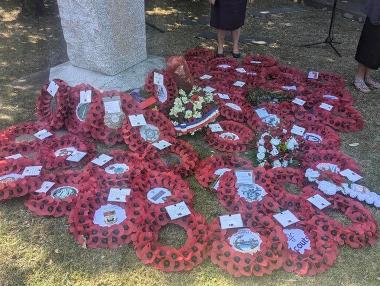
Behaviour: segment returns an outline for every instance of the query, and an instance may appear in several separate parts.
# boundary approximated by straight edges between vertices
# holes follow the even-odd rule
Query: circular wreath
[[[192,60],[188,60],[187,63],[188,66],[192,77],[194,78],[198,78],[206,72],[206,64],[204,64],[200,62]]]
[[[181,178],[180,176],[170,172],[149,171],[142,176],[136,178],[134,184],[139,191],[143,194],[145,201],[149,210],[160,208],[176,203],[183,201],[188,205],[192,206],[193,194],[188,183]]]
[[[81,245],[87,248],[116,248],[136,240],[146,212],[141,197],[134,192],[129,196],[126,197],[126,202],[113,202],[108,201],[109,192],[108,188],[99,188],[96,186],[93,188],[88,188],[86,192],[81,193],[78,197],[76,204],[69,217],[69,222],[70,226],[69,230],[73,235],[76,241]]]
[[[245,110],[247,110],[251,108],[251,107],[248,102],[244,99],[238,98],[231,100],[226,100],[222,99],[218,96],[214,96],[218,105],[220,114],[228,120],[230,120],[241,123],[245,123],[246,121]]]
[[[136,127],[132,126],[129,120],[125,120],[123,126],[123,137],[125,142],[132,151],[140,151],[144,150],[147,146],[160,141],[162,139],[168,137],[176,137],[176,132],[173,124],[164,114],[154,110],[145,110],[143,114],[147,123],[147,125]]]
[[[214,58],[215,58],[215,54],[212,50],[204,48],[196,47],[185,52],[184,56],[187,61],[194,61],[202,63],[206,63],[210,60]]]
[[[339,150],[341,143],[339,134],[337,133],[331,128],[322,124],[316,124],[313,123],[309,124],[303,124],[302,127],[306,130],[303,136],[302,135],[302,139],[303,145],[302,143],[301,149],[305,152],[316,149],[319,150]],[[297,139],[301,136],[296,136]]]
[[[218,122],[221,126],[223,130],[222,132],[213,132],[208,128],[206,132],[205,139],[209,145],[221,152],[242,152],[246,151],[248,147],[250,142],[254,139],[254,135],[251,129],[244,125],[240,123],[232,121],[222,121]]]
[[[54,184],[47,192],[41,191],[42,184],[31,193],[29,197],[25,202],[25,206],[34,213],[41,216],[45,216],[60,217],[69,215],[75,204],[78,194],[79,194],[85,191],[89,188],[96,188],[96,181],[90,178],[86,178],[86,183],[83,179],[80,171],[66,171],[65,172],[54,174],[49,174],[43,177],[42,181],[54,183]]]
[[[198,182],[201,186],[205,188],[209,188],[211,183],[215,182],[219,177],[227,171],[231,171],[233,169],[253,169],[252,162],[246,159],[235,156],[231,154],[225,154],[227,155],[216,156],[212,156],[208,157],[200,162],[199,161],[198,167],[195,171],[195,177]]]
[[[295,67],[290,66],[286,65],[279,65],[277,66],[278,70],[282,73],[282,75],[292,78],[295,78],[293,79],[298,81],[296,82],[302,83],[302,81],[304,78],[305,73],[301,70]]]
[[[313,110],[315,115],[319,118],[326,124],[335,130],[341,132],[354,132],[362,130],[364,127],[364,120],[360,112],[355,109],[355,108],[351,106],[346,106],[340,105],[338,106],[334,106],[332,110],[330,111],[323,109],[319,106],[315,106]]]
[[[246,65],[253,65],[255,66],[264,68],[276,66],[278,62],[277,61],[277,60],[269,56],[259,55],[249,55],[244,58],[243,63]]]
[[[173,105],[175,98],[178,97],[178,88],[175,80],[171,73],[167,71],[161,70],[163,71],[156,71],[149,73],[146,79],[145,86],[145,91],[149,92],[156,98],[158,106],[161,111],[167,112]],[[162,74],[164,78],[164,87],[159,87],[154,84],[154,72]]]
[[[69,131],[76,134],[85,135],[89,134],[90,130],[90,124],[87,119],[91,106],[93,102],[97,102],[101,96],[101,92],[90,85],[86,84],[80,84],[71,88],[69,92],[68,110],[67,129]],[[91,94],[91,102],[87,103],[80,103],[80,96],[81,92],[85,92],[90,90]]]
[[[76,135],[70,134],[66,134],[61,137],[51,140],[42,146],[38,157],[41,162],[45,168],[49,170],[53,169],[62,168],[69,168],[82,167],[88,163],[96,153],[96,146],[92,143],[85,139]],[[77,151],[86,152],[86,156],[78,162],[69,161],[66,159]]]
[[[311,85],[314,83],[316,83],[324,87],[334,87],[342,89],[345,88],[345,80],[342,76],[332,73],[324,72],[320,72],[318,78],[319,79],[309,79],[305,77],[304,77],[306,84]]]
[[[241,80],[241,81],[245,82],[248,88],[259,88],[265,86],[266,69],[250,65],[243,65],[239,68],[244,70],[235,69],[235,76]]]
[[[265,214],[278,212],[279,206],[276,200],[280,200],[283,195],[283,191],[279,187],[271,174],[260,168],[256,168],[253,172],[255,176],[254,185],[244,185],[236,186],[237,180],[234,172],[227,172],[221,177],[217,191],[218,200],[228,211],[235,212],[252,212],[253,210]]]
[[[333,105],[341,105],[348,106],[353,105],[353,99],[349,91],[345,88],[341,88],[334,86],[329,86],[325,87],[322,87],[314,90],[306,94],[306,100],[305,107],[310,109],[317,105],[320,105],[322,102],[327,101]]]
[[[330,196],[325,196],[318,190],[316,186],[308,185],[302,191],[302,196],[305,198],[318,194],[324,196],[326,200],[332,204],[320,212],[327,216],[330,223],[335,231],[330,231],[330,234],[339,245],[345,244],[353,248],[361,248],[370,245],[372,246],[376,244],[378,235],[378,229],[376,220],[370,211],[364,207],[361,203],[338,194]],[[344,225],[340,222],[329,216],[328,210],[333,210],[340,213],[352,222],[348,225]]]
[[[287,92],[295,96],[298,94],[302,94],[305,90],[306,89],[302,84],[300,80],[297,80],[297,77],[289,75],[283,73],[278,75],[275,79],[269,81],[265,81],[267,82],[263,84],[264,89],[275,91],[280,91]]]
[[[123,142],[122,133],[122,125],[124,120],[128,115],[141,113],[138,103],[134,100],[130,94],[117,91],[107,91],[102,94],[102,97],[100,97],[96,100],[91,105],[87,118],[91,125],[90,131],[93,139],[99,140],[103,142],[108,145],[112,145]],[[112,114],[106,114],[103,101],[104,98],[107,97],[115,98],[116,96],[120,96],[121,108],[122,112],[114,114],[117,116],[112,116]]]
[[[137,257],[145,264],[151,265],[157,269],[167,272],[179,272],[185,270],[190,270],[203,262],[207,257],[208,229],[208,225],[204,217],[199,214],[192,213],[187,216],[171,221],[167,215],[162,213],[162,215],[160,215],[148,222],[147,221],[147,226],[134,244]],[[159,237],[159,232],[163,226],[169,225],[167,224],[175,224],[185,229],[187,234],[187,239],[184,245],[178,249],[173,247],[165,246],[161,245],[158,241]]]
[[[281,230],[269,216],[250,212],[242,214],[243,222],[246,228],[222,230],[219,219],[215,219],[210,226],[210,256],[212,262],[232,275],[236,277],[245,276],[261,276],[270,274],[275,270],[281,268],[284,260],[285,241],[285,237]]]
[[[289,184],[294,185],[300,189],[302,189],[305,185],[305,179],[304,172],[298,168],[280,167],[279,168],[275,168],[268,170],[272,175],[276,181],[278,185],[283,186],[287,184]]]
[[[239,64],[237,60],[230,58],[222,57],[218,57],[213,59],[208,62],[208,67],[209,71],[220,71],[226,73],[230,73],[234,71],[238,66]]]
[[[334,263],[339,253],[337,245],[330,236],[329,236],[321,229],[307,221],[301,221],[283,230],[287,234],[288,248],[285,255],[286,259],[283,265],[283,269],[287,272],[292,272],[302,276],[312,276],[327,271]],[[296,239],[294,233],[297,232],[301,232],[301,241]]]
[[[25,168],[31,166],[37,165],[36,161],[24,158],[17,159],[12,159],[0,160],[0,202],[23,196],[35,191],[41,183],[41,180],[39,176],[23,176],[22,174]],[[41,175],[44,175],[44,170],[42,170]]]
[[[65,126],[65,124],[67,117],[67,113],[68,95],[70,88],[66,82],[62,80],[58,79],[52,80],[57,84],[59,88],[54,97],[48,91],[49,84],[45,84],[41,89],[41,93],[37,99],[36,107],[37,109],[37,115],[39,120],[45,123],[53,129],[60,129]]]
[[[33,135],[41,130],[45,129],[49,130],[49,128],[46,124],[39,122],[27,122],[12,126],[6,129],[0,133],[0,159],[11,155],[20,154],[27,157],[36,157],[34,156],[43,142],[48,142],[40,140]],[[50,137],[45,140],[50,140],[55,137]]]

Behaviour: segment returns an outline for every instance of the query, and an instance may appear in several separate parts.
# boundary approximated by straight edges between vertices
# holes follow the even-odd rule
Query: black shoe
[[[232,52],[233,58],[240,58],[241,57],[241,53],[236,53]]]
[[[216,57],[224,57],[225,56],[224,53],[216,53]]]

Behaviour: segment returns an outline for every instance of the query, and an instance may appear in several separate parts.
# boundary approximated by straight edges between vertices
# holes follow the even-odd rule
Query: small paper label
[[[346,169],[342,171],[341,170],[340,174],[345,177],[352,182],[356,182],[363,178],[363,177],[353,171],[349,169]]]
[[[259,117],[261,119],[265,118],[269,116],[269,114],[265,108],[259,108],[261,109],[256,109],[255,111],[256,113]]]
[[[227,229],[240,228],[244,226],[241,214],[236,214],[232,215],[227,215],[221,216],[219,217],[220,221],[221,229]]]
[[[91,103],[92,101],[92,90],[88,90],[84,91],[80,91],[80,104]]]
[[[22,174],[22,176],[39,176],[41,172],[42,168],[42,166],[30,166],[25,168]]]
[[[124,188],[111,188],[109,192],[108,201],[109,202],[120,202],[125,203],[126,201],[126,197],[129,196],[130,196],[131,190],[132,189]]]
[[[240,106],[234,103],[229,102],[225,104],[226,106],[234,110],[241,112],[242,110]]]
[[[284,89],[282,90],[289,91],[297,91],[297,86],[293,85],[291,86],[285,86],[281,87]]]
[[[243,68],[236,68],[236,71],[240,73],[247,73],[247,71]]]
[[[333,109],[333,106],[325,103],[321,103],[319,107],[325,110],[330,111]]]
[[[305,128],[295,125],[294,124],[291,130],[291,133],[296,135],[303,136],[305,132]]]
[[[118,96],[114,96],[116,97],[107,97],[103,98],[104,108],[105,108],[105,112],[111,114],[116,113],[120,113],[122,112],[121,107],[120,97]]]
[[[272,216],[284,227],[286,227],[293,224],[298,222],[299,221],[298,219],[291,211],[287,210]]]
[[[210,75],[204,74],[206,75],[201,76],[200,79],[203,80],[208,80],[212,78],[212,76]]]
[[[314,71],[310,71],[308,74],[308,79],[315,79],[315,80],[319,78],[319,72]]]
[[[237,170],[236,172],[235,170],[236,182],[236,186],[243,185],[252,185],[255,183],[254,180],[253,171],[251,170]]]
[[[284,229],[283,231],[286,236],[287,236],[288,242],[288,248],[298,253],[303,254],[304,254],[305,250],[310,250],[311,248],[310,241],[308,237],[306,235],[303,230],[299,229]]]
[[[51,81],[47,89],[48,93],[53,97],[55,97],[56,94],[59,88],[59,86],[53,81]]]
[[[336,96],[328,94],[324,95],[323,94],[323,98],[324,98],[332,100],[336,100],[340,99]]]
[[[143,114],[137,114],[139,115],[135,114],[137,115],[131,115],[129,116],[129,120],[132,126],[135,127],[147,125],[145,118]]]
[[[295,98],[292,102],[295,104],[300,105],[298,106],[302,106],[307,102],[299,98]]]
[[[47,193],[55,184],[54,182],[46,181],[44,181],[41,186],[40,189],[36,190],[36,193]]]
[[[46,130],[46,129],[42,129],[44,130],[41,130],[34,134],[35,137],[41,140],[43,140],[53,135],[53,134]]]
[[[23,157],[21,154],[16,154],[9,156],[5,157],[5,159],[12,159],[16,160]]]
[[[217,66],[218,68],[225,69],[231,68],[231,66],[227,64],[221,64]]]
[[[171,220],[174,220],[191,214],[191,212],[187,206],[185,202],[181,202],[179,203],[165,207],[166,210]]]
[[[166,148],[171,146],[172,145],[171,143],[164,140],[161,140],[161,141],[153,143],[152,145],[158,149],[161,150],[166,149]]]
[[[229,100],[230,98],[228,94],[223,94],[219,93],[217,94],[220,99]]]
[[[236,81],[233,85],[237,87],[244,87],[245,83],[245,82],[240,81]]]
[[[78,162],[82,160],[87,154],[88,153],[80,151],[76,151],[68,157],[67,158],[66,160],[69,161],[74,162]]]
[[[105,154],[101,154],[101,155],[91,161],[94,164],[99,166],[103,166],[104,165],[113,159],[112,157]]]
[[[252,64],[260,64],[263,62],[259,61],[252,60],[251,63]]]
[[[169,190],[165,188],[158,187],[150,190],[147,194],[147,199],[151,202],[155,204],[162,204],[166,202],[167,198],[171,196],[173,194]]]
[[[307,200],[319,209],[321,210],[331,205],[331,203],[324,198],[318,194],[317,194],[313,196],[307,199]]]
[[[213,88],[209,86],[206,86],[203,90],[204,92],[209,93],[213,93],[216,89]]]
[[[155,72],[154,73],[154,84],[159,86],[163,86],[164,84],[164,76],[162,74]]]
[[[216,123],[217,124],[210,124],[208,125],[211,131],[215,133],[216,132],[222,132],[223,130],[223,129],[220,124]]]

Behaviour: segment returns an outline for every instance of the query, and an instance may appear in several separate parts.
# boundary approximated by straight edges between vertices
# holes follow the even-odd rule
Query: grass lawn
[[[131,245],[115,250],[90,250],[81,248],[69,234],[66,219],[53,219],[34,216],[23,205],[23,198],[0,204],[0,286],[47,285],[211,285],[380,285],[380,242],[375,247],[356,250],[344,247],[334,266],[328,272],[306,279],[280,270],[267,277],[234,279],[207,260],[193,271],[168,274],[143,265],[137,258]],[[356,133],[342,134],[342,150],[357,160],[366,176],[362,183],[374,191],[379,192],[380,174],[380,124],[377,117],[380,110],[380,94],[360,95],[350,86],[356,64],[353,58],[361,28],[361,24],[339,17],[337,19],[336,38],[344,43],[338,47],[344,56],[338,59],[328,48],[302,49],[299,44],[325,39],[330,14],[324,11],[308,9],[302,12],[255,17],[249,16],[242,34],[252,34],[259,38],[269,39],[269,45],[263,46],[248,44],[243,46],[244,52],[268,54],[277,57],[282,63],[308,70],[321,70],[339,73],[345,77],[356,101],[355,105],[362,113],[366,122],[365,130]],[[15,1],[5,0],[0,2],[0,129],[18,122],[34,119],[35,94],[46,76],[45,70],[50,66],[65,61],[65,49],[56,14],[58,9],[49,1],[48,15],[39,21],[21,18]],[[199,33],[210,29],[204,25],[187,26],[182,24],[182,20],[189,15],[199,17],[208,13],[207,1],[157,1],[147,3],[148,21],[168,32],[162,34],[148,26],[148,49],[151,54],[166,56],[180,53],[194,46],[216,47],[215,41],[196,38]],[[215,195],[200,187],[193,177],[188,179],[195,194],[195,209],[209,220],[223,213]],[[169,226],[161,232],[161,243],[178,246],[186,240],[183,230]],[[273,7],[295,5],[290,0],[257,0],[252,9],[269,9]],[[185,138],[195,146],[202,158],[213,154],[199,135]],[[379,223],[380,211],[371,208]],[[354,148],[348,145],[355,142],[360,144]]]

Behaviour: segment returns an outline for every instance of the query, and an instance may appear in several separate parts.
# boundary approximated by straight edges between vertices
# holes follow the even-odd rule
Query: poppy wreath
[[[376,244],[378,236],[378,229],[376,220],[373,216],[373,214],[360,203],[350,198],[340,195],[324,196],[324,194],[318,190],[316,186],[308,185],[302,191],[302,195],[306,198],[318,194],[325,197],[325,199],[331,203],[331,205],[321,211],[328,219],[333,227],[331,231],[331,235],[340,246],[345,244],[353,248],[361,248],[370,245],[372,246]],[[338,212],[351,221],[351,224],[345,225],[329,216],[329,210]]]
[[[328,87],[323,87],[315,90],[307,94],[306,99],[305,108],[310,109],[317,105],[318,105],[327,100],[331,104],[335,106],[343,105],[345,106],[349,106],[353,104],[353,99],[349,91],[345,88],[339,88],[335,86],[326,86]]]
[[[289,123],[294,124],[298,122],[305,124],[316,124],[321,123],[321,119],[314,115],[309,113],[306,109],[293,103],[289,102],[282,102],[278,104],[279,113],[279,116]],[[270,107],[269,110],[271,110]],[[273,104],[272,107],[273,109]]]
[[[237,68],[239,64],[237,60],[230,58],[222,57],[218,57],[213,59],[208,62],[208,70],[211,71],[220,71],[226,73],[231,73]]]
[[[196,61],[190,60],[191,61],[187,61],[188,66],[191,74],[193,78],[197,78],[204,74],[206,70],[206,65],[207,64]]]
[[[254,139],[254,135],[252,130],[246,126],[240,123],[232,121],[221,121],[217,123],[219,123],[224,130],[221,132],[213,132],[208,128],[206,132],[205,139],[209,145],[219,151],[224,152],[242,152],[246,151],[250,143]]]
[[[275,168],[268,170],[275,179],[278,185],[282,186],[289,185],[293,185],[300,189],[301,190],[305,185],[305,179],[304,172],[301,170],[297,168],[283,167],[278,167],[280,168]]]
[[[266,69],[264,68],[260,68],[250,65],[243,65],[241,68],[245,70],[245,72],[235,70],[235,73],[236,77],[240,78],[241,81],[245,82],[248,88],[258,88],[264,86],[265,82],[266,73]]]
[[[300,94],[302,94],[306,89],[299,81],[292,76],[284,74],[279,74],[276,78],[263,84],[263,88],[274,91],[285,91],[291,93],[295,95]]]
[[[244,110],[247,110],[251,108],[250,104],[244,99],[238,98],[231,100],[224,100],[217,96],[214,96],[215,99],[218,105],[220,114],[228,120],[230,120],[241,123],[245,123],[246,119]]]
[[[46,192],[43,191],[35,192],[43,186],[36,188],[34,192],[30,194],[28,198],[25,202],[25,206],[34,213],[40,216],[46,216],[57,217],[68,216],[75,204],[78,195],[89,188],[96,188],[96,182],[94,179],[90,178],[83,179],[82,172],[70,170],[54,174],[50,174],[43,176],[42,181],[51,182],[55,184]]]
[[[303,79],[304,79],[305,73],[301,70],[297,68],[291,66],[285,65],[278,65],[277,67],[282,74],[287,77],[292,78],[298,82],[298,83],[302,83]]]
[[[319,227],[306,221],[301,221],[285,229],[284,232],[289,232],[287,240],[288,242],[288,248],[285,255],[286,259],[283,265],[283,269],[287,272],[292,272],[302,276],[312,276],[326,271],[334,264],[339,253],[339,250],[337,245],[329,235]],[[303,232],[304,235],[301,240],[297,240],[291,233],[296,231],[299,232]]]
[[[171,221],[167,214],[162,212],[150,221],[146,221],[147,225],[134,244],[137,257],[146,265],[150,265],[165,272],[179,272],[184,270],[188,271],[191,270],[200,264],[208,257],[207,252],[208,235],[209,235],[208,225],[205,218],[201,215],[192,213],[190,215]],[[187,234],[187,239],[184,245],[177,249],[173,247],[161,245],[158,241],[161,228],[169,224],[174,224],[184,228]]]
[[[203,63],[207,62],[212,59],[215,58],[215,54],[212,50],[204,48],[197,47],[189,50],[185,52],[184,56],[187,61],[194,61]]]
[[[269,67],[277,66],[278,63],[277,60],[269,56],[259,55],[248,55],[250,56],[246,56],[243,61],[244,65],[252,65],[256,67],[266,68]]]
[[[237,179],[234,172],[227,172],[220,178],[217,192],[218,200],[228,211],[236,213],[252,212],[254,210],[263,214],[276,213],[279,209],[279,205],[276,200],[280,200],[284,193],[276,183],[273,177],[262,168],[256,168],[254,171],[255,178],[253,186],[248,185],[236,186]]]
[[[163,113],[153,110],[145,110],[143,114],[148,125],[133,127],[128,119],[124,121],[122,134],[123,134],[124,141],[132,151],[143,151],[147,146],[159,141],[164,138],[169,137],[176,137],[176,132],[173,124]]]
[[[308,79],[306,76],[305,79],[306,83],[309,84],[316,82],[322,86],[327,87],[333,87],[343,89],[345,86],[345,81],[343,77],[339,75],[332,73],[324,72],[320,72],[318,78],[319,79]]]
[[[12,159],[0,160],[0,202],[23,196],[35,191],[40,185],[42,181],[39,176],[23,176],[22,174],[25,168],[30,166],[34,166],[37,164],[36,161],[24,158],[20,158],[18,159]],[[42,170],[41,175],[44,175],[44,170]]]
[[[153,95],[157,100],[157,104],[160,110],[166,112],[173,106],[175,98],[178,96],[178,87],[176,82],[172,74],[167,71],[163,70],[161,71],[157,70],[150,73],[148,75],[145,82],[145,90]],[[162,74],[164,78],[164,89],[160,95],[158,89],[154,82],[154,72]]]
[[[42,143],[47,141],[43,140],[45,141],[40,140],[33,135],[36,133],[44,129],[49,129],[47,125],[43,123],[39,122],[27,122],[12,126],[6,129],[0,133],[0,158],[9,156],[11,155],[20,154],[27,157],[33,157],[32,155],[37,152]],[[48,141],[55,137],[49,137]]]
[[[209,86],[216,89],[216,93],[228,95],[231,100],[240,100],[244,101],[248,93],[248,90],[243,88],[236,89],[233,86],[234,81],[230,80],[229,79],[228,83],[225,83],[221,81],[215,81],[211,83],[210,82],[208,86]],[[217,99],[216,95],[213,97]]]
[[[55,139],[49,141],[41,147],[38,157],[44,167],[49,170],[58,169],[66,169],[71,168],[82,167],[86,165],[92,157],[96,154],[96,146],[92,143],[82,137],[75,135],[71,134],[67,134]],[[78,162],[75,162],[67,160],[69,156],[73,155],[77,151],[86,152],[85,157]]]
[[[253,167],[251,161],[246,159],[235,156],[231,154],[225,154],[227,155],[216,156],[212,156],[208,157],[200,162],[199,161],[198,167],[195,171],[195,177],[198,182],[201,186],[205,188],[209,188],[211,183],[215,182],[224,171],[229,171],[232,169],[252,169]]]
[[[83,136],[89,134],[90,130],[90,124],[87,119],[88,113],[90,109],[92,102],[98,101],[101,96],[101,92],[90,85],[86,84],[80,84],[71,88],[69,92],[68,109],[67,130],[73,133],[82,135]],[[86,91],[91,91],[91,102],[81,103],[80,100],[80,93]]]
[[[48,91],[49,84],[45,84],[41,89],[41,93],[37,99],[36,107],[37,111],[37,116],[39,120],[45,123],[53,129],[58,130],[65,126],[66,118],[67,120],[68,95],[70,88],[66,82],[62,80],[58,79],[52,80],[57,84],[59,88],[54,97]]]
[[[319,106],[315,106],[313,109],[315,116],[323,121],[327,125],[339,132],[354,132],[362,130],[364,127],[364,120],[360,112],[351,106],[345,106],[339,105],[341,106],[334,106],[332,110],[330,111],[323,109]]]
[[[138,113],[140,109],[138,103],[134,100],[130,94],[117,91],[107,91],[102,94],[102,97],[100,97],[91,104],[87,117],[91,125],[90,131],[92,138],[103,142],[108,145],[112,145],[123,142],[122,133],[122,124],[124,119],[129,115]],[[120,97],[121,107],[121,114],[116,112],[117,118],[117,122],[112,121],[112,116],[106,116],[105,108],[104,106],[103,99],[107,97],[114,98],[118,96]]]
[[[71,212],[68,220],[70,225],[69,231],[72,233],[76,241],[85,248],[108,248],[113,249],[132,242],[136,240],[142,224],[144,220],[144,216],[146,212],[142,198],[135,193],[126,197],[126,202],[111,202],[108,200],[109,194],[109,189],[95,187],[84,192],[79,195],[75,206]]]
[[[236,277],[247,276],[262,276],[270,274],[274,271],[281,268],[285,259],[284,252],[286,247],[285,243],[286,239],[279,226],[275,224],[271,217],[253,212],[243,213],[242,217],[245,228],[239,229],[221,229],[220,220],[216,219],[210,224],[210,254],[211,262]]]

